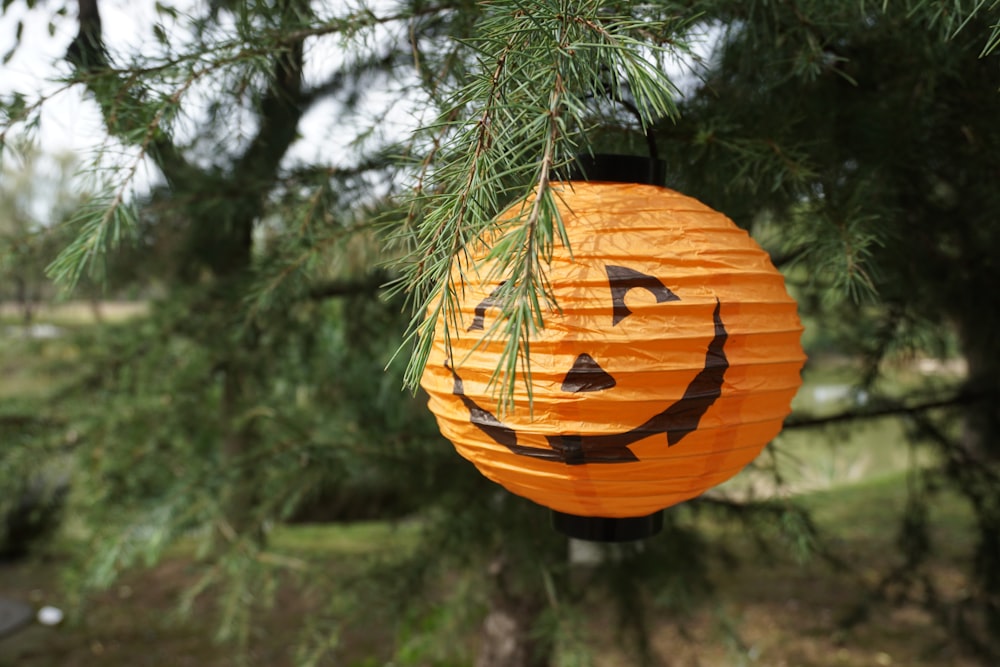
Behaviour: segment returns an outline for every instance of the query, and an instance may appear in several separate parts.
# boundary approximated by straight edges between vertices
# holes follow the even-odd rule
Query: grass
[[[146,302],[103,302],[96,306],[88,302],[72,301],[41,305],[34,314],[32,328],[26,328],[17,304],[0,302],[0,377],[4,378],[0,386],[0,402],[5,400],[42,398],[78,357],[79,349],[59,335],[61,330],[72,330],[90,327],[100,323],[115,323],[142,316],[149,310]]]
[[[100,321],[109,322],[119,322],[146,314],[148,310],[148,303],[144,301],[106,301],[100,302],[78,301],[62,301],[40,304],[34,312],[32,321],[57,327],[75,327],[91,325]],[[0,326],[14,327],[23,325],[23,314],[18,304],[7,302],[0,302]]]
[[[277,527],[270,536],[277,550],[290,552],[302,557],[328,557],[331,553],[341,556],[371,555],[382,551],[404,549],[412,547],[418,534],[419,526],[413,522],[361,521],[334,527],[322,524],[284,526]]]
[[[0,357],[0,374],[3,378],[0,388],[0,402],[4,399],[22,399],[41,398],[57,383],[59,375],[66,372],[67,368],[78,358],[78,348],[64,339],[42,340],[22,336],[4,337],[0,334],[0,343],[3,347]]]
[[[896,529],[907,498],[907,475],[897,473],[803,495],[798,499],[811,511],[835,564],[818,556],[802,562],[773,541],[767,551],[758,551],[744,530],[736,526],[708,531],[714,544],[724,544],[741,559],[737,565],[723,559],[710,562],[717,594],[710,604],[683,618],[663,614],[654,619],[652,632],[657,653],[670,659],[664,664],[696,667],[876,667],[880,665],[904,665],[908,667],[969,667],[979,664],[957,651],[946,630],[917,603],[886,604],[871,596],[885,575],[899,565],[903,556],[895,547]],[[965,561],[972,538],[970,509],[955,493],[940,493],[930,515],[932,539],[938,548],[922,573],[949,595],[963,590]],[[597,667],[618,667],[630,664],[614,643],[602,635],[598,643],[604,648]]]

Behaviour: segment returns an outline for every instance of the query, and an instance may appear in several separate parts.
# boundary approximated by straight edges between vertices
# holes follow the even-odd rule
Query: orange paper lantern
[[[485,246],[469,247],[471,260],[455,273],[461,302],[460,330],[451,329],[451,359],[441,334],[442,322],[422,382],[443,435],[490,480],[557,512],[557,528],[584,538],[629,539],[645,535],[661,509],[697,496],[741,471],[779,432],[801,380],[803,357],[797,308],[765,251],[731,220],[694,199],[660,186],[600,181],[568,181],[554,184],[570,246],[555,245],[547,275],[560,310],[545,314],[545,327],[530,337],[531,402],[523,377],[517,381],[512,408],[499,415],[492,378],[505,343],[500,334],[489,335],[491,320],[500,313],[494,299],[502,278],[492,278]]]

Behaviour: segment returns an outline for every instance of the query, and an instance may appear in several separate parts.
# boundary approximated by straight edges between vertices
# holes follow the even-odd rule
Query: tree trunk
[[[90,309],[95,322],[99,324],[103,323],[103,317],[102,302],[99,296],[92,296],[89,300]]]
[[[551,649],[549,643],[537,635],[537,622],[545,606],[545,598],[537,591],[516,591],[504,557],[498,557],[490,567],[490,573],[494,578],[489,611],[481,627],[479,652],[474,667],[547,667],[551,661]]]
[[[251,449],[254,434],[249,424],[241,422],[241,414],[246,403],[246,379],[239,363],[231,362],[226,369],[221,399],[221,422],[226,430],[222,445],[222,452],[228,468],[226,472],[232,479],[223,502],[225,520],[237,535],[257,534],[258,530],[253,524],[253,509],[256,497],[254,480],[249,476],[246,464],[246,459]]]
[[[217,331],[207,331],[206,346],[215,347],[223,374],[219,410],[223,433],[220,445],[228,481],[222,502],[225,520],[236,535],[261,543],[264,535],[255,510],[258,503],[257,478],[249,461],[258,443],[259,435],[256,423],[246,417],[256,398],[258,377],[254,372],[257,350],[257,338],[252,324],[223,318]],[[231,226],[222,228],[230,234],[220,233],[212,241],[217,263],[211,267],[216,277],[208,303],[219,312],[239,312],[239,302],[245,292],[245,285],[249,280],[252,251],[251,233],[254,217],[247,216],[233,220]],[[209,220],[199,220],[202,230],[208,227]],[[237,334],[231,327],[244,327]],[[230,341],[219,349],[219,341]]]
[[[986,655],[1000,658],[1000,570],[997,566],[1000,561],[1000,453],[1000,364],[988,332],[976,331],[982,324],[972,321],[965,329],[964,346],[969,368],[968,388],[978,399],[970,405],[965,415],[960,446],[964,450],[958,462],[953,463],[949,472],[959,490],[969,501],[973,508],[978,535],[974,555],[972,576],[975,583],[969,600],[977,618],[967,619],[959,629]]]
[[[30,335],[30,328],[33,321],[33,304],[29,292],[26,280],[21,277],[14,277],[16,296],[16,301],[20,306],[22,313],[23,320],[27,335]]]

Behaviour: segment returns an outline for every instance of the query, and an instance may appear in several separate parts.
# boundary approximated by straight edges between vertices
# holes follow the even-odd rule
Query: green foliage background
[[[247,647],[256,611],[274,595],[282,576],[315,569],[273,551],[271,533],[301,516],[342,521],[375,514],[416,520],[418,536],[410,547],[364,569],[302,640],[303,664],[336,654],[336,620],[357,610],[361,596],[382,600],[400,631],[397,658],[417,664],[439,648],[414,644],[424,622],[443,635],[464,612],[430,612],[418,592],[453,584],[452,609],[511,617],[524,666],[577,654],[580,607],[598,590],[614,601],[639,662],[656,662],[644,621],[644,604],[693,605],[709,591],[695,515],[778,527],[786,543],[807,551],[819,544],[807,514],[790,503],[709,498],[668,516],[665,534],[640,548],[625,548],[592,579],[577,581],[544,511],[481,480],[440,439],[415,390],[438,311],[455,308],[451,271],[466,242],[489,230],[499,209],[537,193],[514,233],[496,249],[510,278],[501,297],[507,353],[495,379],[509,393],[528,337],[552,304],[545,287],[546,252],[564,237],[548,186],[580,152],[644,152],[654,136],[672,185],[702,199],[759,236],[785,270],[823,349],[863,361],[857,384],[875,398],[859,412],[907,415],[911,439],[927,450],[900,533],[909,576],[919,572],[929,548],[926,502],[934,488],[952,485],[976,512],[977,541],[970,555],[970,593],[960,600],[927,600],[950,609],[955,635],[989,661],[1000,649],[1000,509],[996,261],[1000,247],[1000,133],[996,131],[998,3],[918,0],[885,4],[825,0],[648,2],[423,2],[335,4],[294,1],[158,5],[142,49],[126,49],[107,32],[96,0],[80,0],[75,17],[65,9],[12,0],[3,4],[4,20],[38,14],[73,32],[54,93],[5,90],[0,101],[0,142],[6,175],[32,155],[21,146],[45,132],[40,112],[67,88],[83,88],[105,124],[89,168],[94,186],[64,215],[26,225],[4,204],[4,275],[36,275],[40,261],[62,285],[103,282],[112,290],[136,289],[153,302],[148,316],[74,333],[52,389],[3,401],[0,488],[20,490],[32,478],[67,489],[65,537],[77,546],[79,591],[108,586],[128,569],[154,563],[174,547],[193,544],[202,576],[186,598],[214,600],[220,635]],[[882,378],[889,362],[958,352],[970,365],[965,382],[889,391]],[[324,113],[341,149],[314,161],[296,156],[309,118]],[[698,33],[716,40],[684,96],[666,64],[691,49]],[[38,234],[61,239],[59,255],[40,249],[23,262],[18,250]],[[401,108],[413,115],[413,133],[403,136],[382,130]]]

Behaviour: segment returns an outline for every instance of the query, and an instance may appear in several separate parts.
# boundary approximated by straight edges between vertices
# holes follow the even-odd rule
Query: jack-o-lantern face
[[[737,473],[777,434],[800,380],[799,372],[804,359],[798,339],[801,331],[794,304],[766,254],[728,219],[687,196],[655,186],[576,182],[564,186],[561,207],[571,248],[555,247],[546,275],[560,310],[546,314],[545,327],[530,337],[530,388],[523,377],[516,383],[513,407],[498,416],[492,377],[505,342],[490,335],[500,284],[474,280],[491,273],[485,249],[473,250],[471,264],[462,268],[462,330],[453,333],[449,348],[437,340],[422,382],[444,435],[488,477],[519,494],[566,514],[609,517],[643,516],[696,495]]]
[[[546,436],[550,448],[543,449],[518,445],[516,431],[505,425],[493,414],[479,405],[465,394],[463,381],[458,373],[452,369],[455,395],[460,397],[469,411],[470,421],[496,442],[521,455],[573,464],[626,462],[638,460],[628,447],[637,441],[659,434],[665,435],[665,445],[673,445],[697,428],[700,418],[722,392],[724,374],[729,365],[724,350],[727,333],[720,314],[721,305],[717,302],[713,313],[714,335],[707,348],[704,366],[688,385],[682,398],[628,431],[604,434],[562,433]],[[633,288],[647,290],[658,304],[679,301],[679,297],[655,277],[623,266],[605,265],[609,288],[607,307],[612,327],[617,326],[633,313],[626,303],[626,297]],[[561,391],[569,393],[606,391],[618,385],[616,379],[587,352],[580,352],[560,383]],[[495,305],[496,289],[476,307],[474,320],[468,331],[482,330],[486,310]]]

